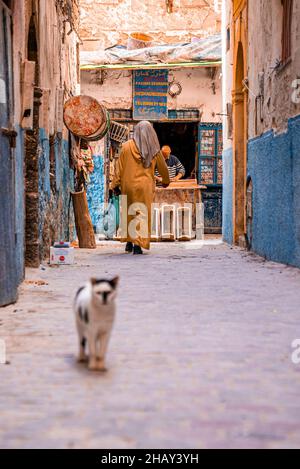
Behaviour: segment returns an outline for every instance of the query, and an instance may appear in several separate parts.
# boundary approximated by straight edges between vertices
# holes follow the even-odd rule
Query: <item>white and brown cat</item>
[[[106,355],[116,313],[116,297],[119,278],[117,277],[112,280],[100,279],[93,278],[84,286],[79,289],[76,295],[74,306],[76,318],[76,322],[79,338],[79,353],[78,362],[88,362],[90,370],[97,371],[106,371],[105,362]],[[85,352],[88,348],[88,354]]]

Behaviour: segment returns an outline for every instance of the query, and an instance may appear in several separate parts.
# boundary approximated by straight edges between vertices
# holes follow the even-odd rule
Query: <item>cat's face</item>
[[[109,305],[115,300],[117,292],[117,288],[119,281],[119,277],[115,277],[115,278],[111,280],[101,279],[92,278],[91,280],[92,292],[95,299],[96,299],[98,304],[105,305]]]

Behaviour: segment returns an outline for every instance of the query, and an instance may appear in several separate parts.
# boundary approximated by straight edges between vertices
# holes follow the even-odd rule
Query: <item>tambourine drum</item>
[[[88,96],[81,95],[70,98],[64,105],[64,122],[66,126],[72,133],[80,138],[88,140],[90,137],[95,138],[96,135],[101,136],[108,125],[107,118],[107,112],[104,106],[99,103],[96,99]]]
[[[85,137],[86,140],[91,141],[97,141],[102,139],[108,132],[110,128],[110,124],[111,125],[109,112],[106,110],[105,109],[106,118],[102,125],[95,134],[90,135],[89,137]]]

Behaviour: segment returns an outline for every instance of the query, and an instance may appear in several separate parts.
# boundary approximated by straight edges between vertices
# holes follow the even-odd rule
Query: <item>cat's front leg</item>
[[[100,339],[99,349],[97,357],[98,361],[98,367],[99,371],[107,371],[107,369],[105,365],[105,360],[109,342],[110,336],[110,331],[109,333],[103,334],[100,336],[99,341]]]
[[[98,371],[97,351],[97,344],[96,337],[92,335],[88,338],[89,354],[89,370],[94,371]]]
[[[81,363],[85,363],[88,361],[88,357],[85,351],[86,345],[86,340],[83,336],[79,336],[79,349],[78,362]]]

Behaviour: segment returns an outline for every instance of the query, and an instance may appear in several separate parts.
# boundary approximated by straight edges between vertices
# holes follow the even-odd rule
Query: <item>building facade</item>
[[[218,151],[222,137],[221,56],[217,65],[197,64],[172,67],[165,56],[163,63],[152,69],[148,64],[147,70],[152,70],[153,76],[164,69],[168,76],[168,84],[175,83],[176,94],[167,93],[167,114],[164,119],[151,119],[162,145],[168,144],[187,169],[186,178],[195,178],[209,187],[203,195],[207,210],[206,227],[212,232],[220,232],[222,223],[222,162]],[[87,1],[81,1],[81,36],[83,40],[82,51],[99,53],[100,58],[105,48],[119,45],[126,48],[130,33],[141,32],[152,35],[155,44],[188,43],[221,33],[221,21],[220,2],[196,0],[194,1],[176,0],[168,5],[167,1],[152,1],[118,0],[112,3],[104,1],[91,3]],[[105,105],[110,112],[112,119],[127,125],[131,131],[138,120],[136,116],[134,90],[136,74],[143,69],[143,64],[135,65],[122,63],[98,67],[84,68],[81,74],[81,89],[83,94],[92,96]],[[103,144],[95,147],[95,172],[88,190],[89,207],[96,230],[101,232],[102,216],[103,210],[101,206],[106,199],[108,182],[106,177],[105,148]],[[122,28],[118,21],[122,16]]]
[[[80,0],[81,18],[81,37],[84,43],[85,50],[101,50],[116,44],[125,43],[131,33],[140,32],[150,34],[159,43],[168,43],[189,42],[194,37],[210,36],[221,30],[221,0],[101,0],[93,1],[87,0]]]
[[[0,183],[1,204],[0,227],[0,263],[4,268],[5,275],[1,277],[0,294],[0,305],[6,304],[16,299],[18,285],[24,277],[24,264],[36,267],[49,255],[50,244],[57,239],[69,239],[73,232],[73,224],[69,201],[73,178],[69,162],[69,136],[63,124],[63,103],[70,96],[76,93],[79,76],[79,40],[78,36],[79,18],[78,2],[74,0],[14,0],[8,1],[0,0],[0,7],[2,19],[0,26],[1,41],[0,56],[0,107],[1,125],[0,140],[2,171]]]
[[[224,175],[223,224],[224,239],[229,243],[247,245],[258,254],[274,261],[300,266],[300,161],[298,156],[300,145],[300,134],[299,63],[300,59],[299,50],[300,7],[299,2],[290,0],[273,0],[272,5],[266,0],[252,2],[245,0],[230,0],[223,3],[223,109],[227,111],[224,120],[224,151],[223,155]]]
[[[169,145],[174,153],[179,157],[186,169],[186,178],[198,178],[199,182],[208,186],[207,192],[202,192],[207,209],[206,229],[212,232],[220,232],[222,224],[222,170],[221,165],[217,165],[214,159],[218,146],[215,142],[217,134],[221,134],[222,109],[221,86],[221,66],[213,68],[186,68],[168,69],[168,82],[179,84],[181,92],[179,96],[173,97],[168,94],[167,104],[168,118],[162,121],[158,119],[153,121],[155,129],[158,135],[161,145]],[[81,87],[82,93],[94,97],[108,108],[112,119],[128,126],[131,131],[138,121],[134,115],[134,83],[136,71],[128,70],[108,70],[104,71],[84,70],[81,75]],[[92,177],[92,181],[88,189],[88,197],[93,223],[97,231],[101,233],[103,204],[106,200],[106,196],[108,184],[105,174],[105,147],[103,142],[94,148],[95,171]],[[211,146],[210,138],[213,142]]]

